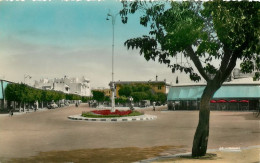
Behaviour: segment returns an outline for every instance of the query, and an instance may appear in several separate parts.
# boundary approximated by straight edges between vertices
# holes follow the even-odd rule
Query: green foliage
[[[132,91],[132,87],[128,85],[123,85],[119,90],[118,92],[120,96],[130,97],[129,96],[131,95]]]
[[[135,102],[139,102],[142,100],[159,101],[165,103],[166,99],[166,94],[162,93],[155,93],[152,89],[150,85],[144,84],[134,84],[132,85],[122,85],[119,91],[120,98],[116,99],[116,103],[118,102],[122,104],[126,103],[128,101],[128,97],[133,97],[134,101]],[[120,91],[121,90],[123,91]]]
[[[120,97],[115,99],[115,103],[125,104],[129,101],[127,97],[123,96]]]
[[[81,96],[73,94],[66,94],[62,92],[51,90],[42,90],[31,87],[24,84],[20,84],[12,83],[13,84],[8,84],[5,90],[6,98],[8,101],[27,102],[33,102],[37,100],[40,101],[51,102],[52,100],[56,101],[64,99],[71,100],[82,100],[83,98]],[[86,99],[90,97],[88,97],[84,97],[85,100]]]
[[[136,102],[140,102],[142,100],[147,100],[148,98],[148,94],[144,92],[134,92],[130,95],[133,97],[135,103]]]
[[[78,95],[72,94],[66,94],[65,97],[67,100],[82,100],[82,97]]]
[[[20,85],[16,84],[8,84],[5,90],[5,98],[9,101],[16,101],[21,102],[22,100],[22,96],[20,96],[22,93],[21,89],[19,89],[20,87]]]
[[[156,101],[159,101],[161,104],[166,103],[167,99],[167,95],[163,93],[159,93],[161,92],[157,93],[157,97]]]
[[[81,99],[82,102],[88,102],[91,98],[92,97],[82,96]]]
[[[123,8],[120,12],[123,24],[127,22],[127,15],[141,11],[140,22],[141,25],[150,29],[149,35],[145,35],[140,37],[128,39],[125,43],[128,49],[139,49],[140,55],[143,55],[146,60],[154,60],[158,59],[158,62],[165,64],[172,69],[173,74],[176,70],[189,74],[191,80],[198,81],[203,77],[208,82],[213,80],[222,84],[230,74],[235,66],[238,59],[242,60],[241,67],[243,72],[251,72],[255,70],[260,71],[260,3],[244,1],[240,2],[225,2],[218,0],[215,1],[201,2],[149,1],[136,1],[130,2],[122,0]],[[178,54],[188,58],[187,64],[171,62]],[[219,67],[211,63],[213,59],[220,59],[221,63]],[[193,62],[198,72],[195,72],[193,67],[189,62]],[[260,75],[256,74],[255,79]],[[214,78],[211,78],[213,74]]]
[[[104,96],[104,101],[110,102],[108,101],[110,101],[110,97],[108,96]]]
[[[99,102],[105,101],[104,100],[105,97],[104,92],[100,91],[94,91],[93,89],[92,93],[93,95],[93,99]]]

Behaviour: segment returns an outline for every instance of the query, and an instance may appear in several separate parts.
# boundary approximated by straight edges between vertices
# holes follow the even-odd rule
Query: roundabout
[[[153,120],[157,118],[157,116],[153,115],[147,115],[138,111],[134,110],[128,110],[130,109],[124,110],[126,109],[120,110],[117,109],[112,112],[110,109],[106,109],[104,108],[100,110],[94,110],[86,112],[82,112],[82,114],[80,115],[76,115],[68,116],[68,119],[75,120],[93,121],[104,122],[114,122],[133,121],[140,121]]]
[[[153,120],[157,118],[157,116],[153,115],[149,115],[143,114],[145,115],[135,116],[120,117],[104,118],[105,117],[101,118],[96,118],[84,117],[80,115],[76,115],[68,116],[68,119],[75,120],[80,120],[94,122],[118,122],[135,121],[140,121]]]

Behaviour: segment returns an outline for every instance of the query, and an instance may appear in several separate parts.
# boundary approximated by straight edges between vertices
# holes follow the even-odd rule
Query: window
[[[158,88],[158,90],[161,90],[162,86],[159,85]]]

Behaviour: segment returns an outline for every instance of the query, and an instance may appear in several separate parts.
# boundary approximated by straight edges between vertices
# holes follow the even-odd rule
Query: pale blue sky
[[[114,0],[107,0],[100,2],[96,1],[86,2],[88,1],[74,2],[55,1],[47,2],[33,2],[30,0],[25,0],[25,2],[12,2],[0,1],[0,78],[17,82],[23,81],[24,74],[28,74],[32,76],[31,82],[44,78],[60,78],[66,75],[72,77],[81,76],[85,76],[91,80],[92,87],[108,87],[108,84],[111,79],[112,22],[105,19],[109,9],[114,13],[118,12],[122,7],[121,2]],[[149,33],[146,29],[139,24],[138,14],[130,17],[128,24],[122,24],[118,14],[115,27],[115,80],[154,80],[157,73],[159,80],[167,79],[168,82],[174,82],[176,77],[165,65],[161,65],[157,62],[148,62],[136,51],[128,50],[122,45],[127,39]],[[183,80],[187,81],[188,77],[183,77]]]

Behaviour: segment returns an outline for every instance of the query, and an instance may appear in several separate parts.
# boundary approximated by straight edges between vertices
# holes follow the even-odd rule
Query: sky
[[[31,79],[27,78],[26,82],[31,84],[36,80],[44,78],[52,79],[66,76],[73,77],[79,77],[84,76],[90,80],[92,87],[104,87],[109,88],[108,84],[112,79],[112,20],[105,20],[109,11],[113,14],[118,13],[122,7],[121,2],[116,0],[88,1],[38,1],[26,0],[22,1],[0,1],[0,79],[3,79],[16,82],[24,82],[24,76],[31,75]],[[124,46],[124,42],[128,39],[148,34],[149,30],[139,24],[139,14],[129,16],[128,24],[122,24],[119,14],[116,18],[115,31],[115,40],[114,65],[115,81],[142,81],[155,80],[155,76],[158,75],[158,80],[165,80],[169,83],[174,83],[178,75],[179,83],[184,83],[191,82],[186,74],[173,74],[167,66],[156,61],[146,61],[143,56],[140,56],[138,50],[129,50]]]

